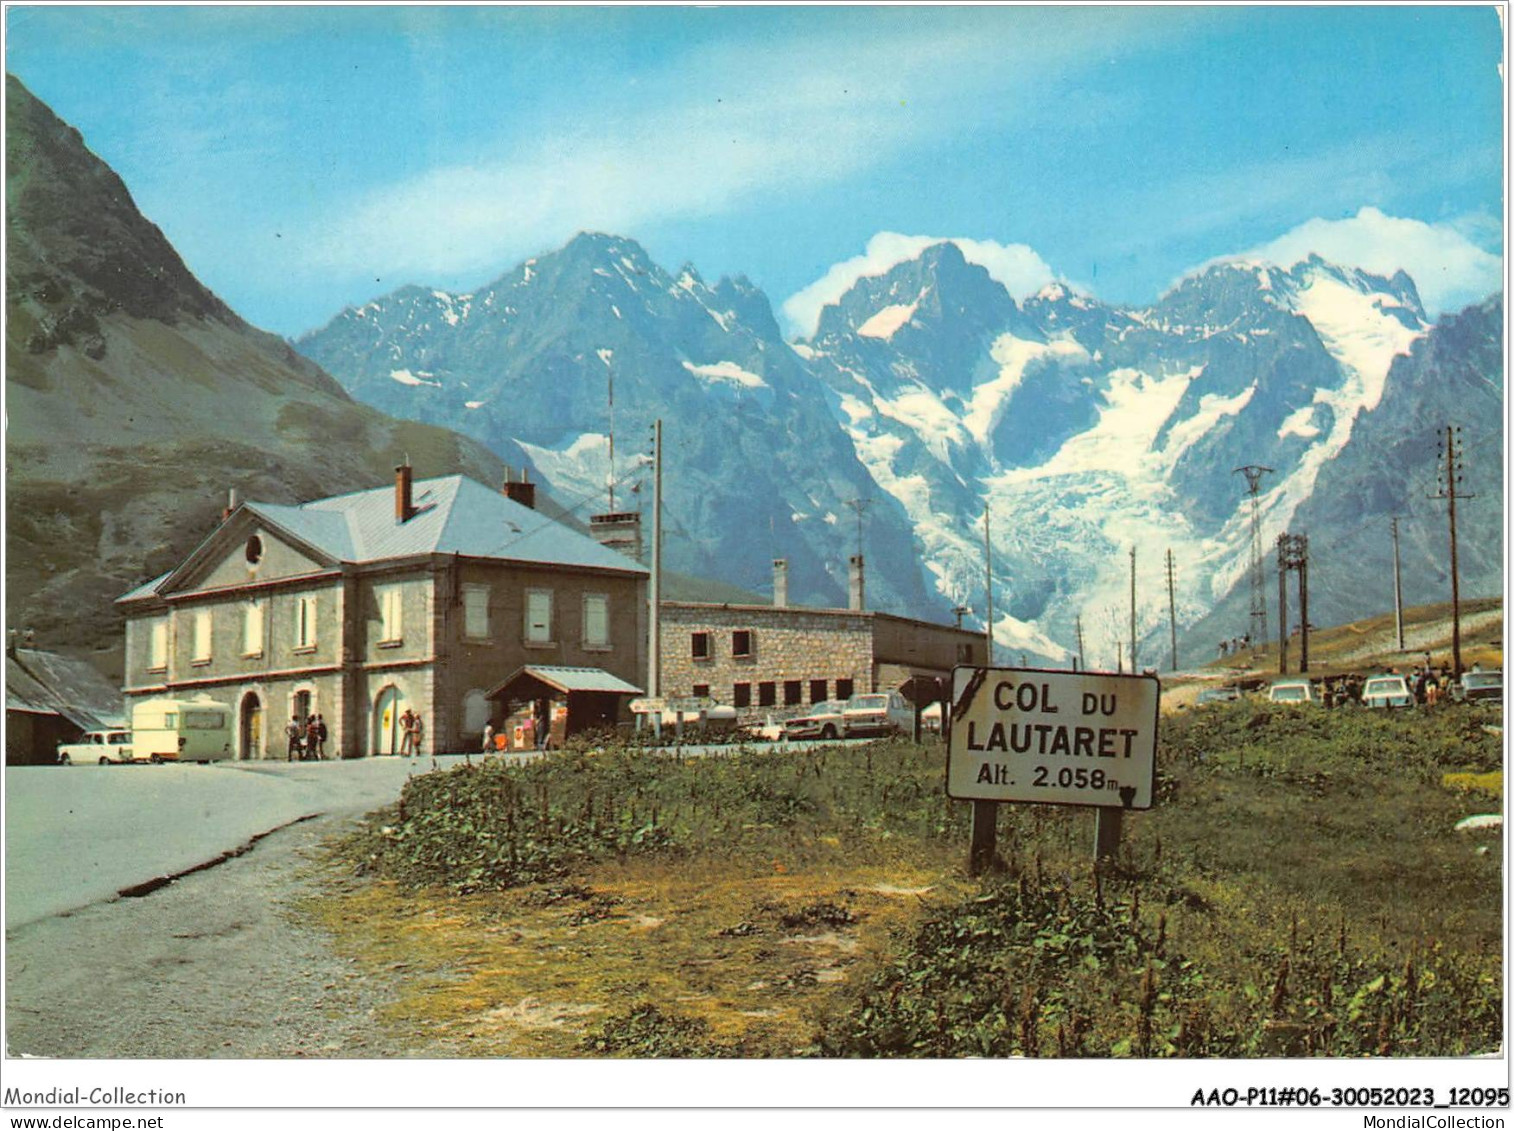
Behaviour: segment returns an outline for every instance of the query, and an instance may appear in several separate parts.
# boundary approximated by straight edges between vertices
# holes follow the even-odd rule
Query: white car
[[[898,691],[889,692],[855,695],[847,703],[842,713],[843,732],[848,737],[897,733],[913,733],[914,709]]]
[[[1268,701],[1275,703],[1289,703],[1318,704],[1320,700],[1310,682],[1306,680],[1294,680],[1292,681],[1279,681],[1272,684],[1268,694]]]
[[[790,719],[783,723],[783,738],[790,740],[801,740],[816,739],[829,740],[841,737],[843,730],[843,714],[846,704],[840,700],[830,700],[812,705],[809,711],[802,716]]]
[[[1414,701],[1406,680],[1401,675],[1382,675],[1367,679],[1363,687],[1362,702],[1366,707],[1383,709],[1412,706]]]
[[[106,765],[116,763],[129,763],[133,761],[132,732],[128,730],[87,731],[78,742],[58,745],[58,763],[62,765]]]

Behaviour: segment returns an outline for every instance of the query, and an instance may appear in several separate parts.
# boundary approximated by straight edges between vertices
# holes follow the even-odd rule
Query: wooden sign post
[[[1032,669],[959,667],[954,670],[948,732],[947,793],[950,798],[975,802],[969,872],[976,876],[992,865],[996,836],[995,805],[1006,802],[1032,802],[1093,807],[1097,810],[1094,857],[1100,867],[1117,856],[1125,811],[1151,808],[1154,800],[1155,760],[1160,684],[1154,675],[1117,675]]]

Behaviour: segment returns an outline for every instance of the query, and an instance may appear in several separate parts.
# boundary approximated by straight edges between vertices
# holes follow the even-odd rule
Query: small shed
[[[56,761],[57,744],[77,740],[85,731],[123,726],[124,712],[120,691],[87,662],[35,649],[8,646],[6,656],[6,764],[51,764]]]
[[[558,704],[565,708],[565,720],[561,729],[553,725],[553,740],[559,741],[586,730],[616,726],[626,712],[629,699],[644,694],[641,689],[600,668],[538,665],[528,665],[521,668],[487,694],[488,698],[500,702],[506,718],[522,705],[542,703]]]

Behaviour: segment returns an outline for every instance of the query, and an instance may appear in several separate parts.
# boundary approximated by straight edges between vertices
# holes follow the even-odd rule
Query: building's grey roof
[[[411,494],[416,513],[405,523],[395,521],[393,485],[288,507],[249,502],[245,508],[340,562],[363,563],[435,553],[646,574],[646,567],[549,517],[471,479],[457,475],[415,482]]]
[[[641,695],[643,690],[602,669],[585,667],[539,665],[527,665],[516,672],[490,694],[497,695],[523,676],[532,677],[564,693],[597,692]]]
[[[247,502],[240,508],[337,562],[364,564],[430,554],[452,554],[533,564],[611,570],[644,576],[650,573],[644,566],[557,521],[467,477],[456,475],[414,482],[412,490],[413,517],[401,524],[394,517],[394,485],[293,505]],[[118,597],[117,603],[152,596],[178,571],[171,571]]]
[[[159,586],[170,576],[172,571],[168,571],[130,591],[121,597],[116,599],[119,603],[153,595],[157,592]]]
[[[120,724],[125,717],[121,692],[88,663],[45,651],[18,648],[6,659],[6,709],[45,714],[60,714],[83,729],[99,729]]]

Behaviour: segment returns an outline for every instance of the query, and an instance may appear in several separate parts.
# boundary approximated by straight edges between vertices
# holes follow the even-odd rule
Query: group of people
[[[312,714],[303,719],[296,713],[286,726],[289,761],[320,760],[325,759],[328,730],[321,714]],[[421,715],[408,707],[399,717],[401,744],[397,752],[400,756],[419,757],[423,751],[425,728]],[[547,750],[550,742],[551,718],[549,705],[543,701],[535,706],[532,720],[537,749]],[[494,753],[496,731],[491,721],[484,727],[482,747],[485,754]]]
[[[328,729],[321,714],[312,714],[303,719],[296,713],[285,727],[288,744],[288,761],[324,760]]]
[[[424,724],[420,715],[408,707],[400,717],[401,737],[400,755],[413,757],[421,755],[424,739]]]
[[[1243,636],[1230,638],[1226,640],[1222,639],[1219,644],[1218,654],[1221,658],[1231,655],[1237,655],[1244,651],[1249,651],[1251,647],[1251,638],[1249,633]]]
[[[1422,661],[1401,673],[1391,666],[1384,669],[1382,674],[1390,676],[1402,674],[1415,704],[1433,708],[1449,695],[1454,678],[1451,668],[1447,665],[1435,666],[1429,653],[1425,653]],[[1349,674],[1325,679],[1322,690],[1323,704],[1328,707],[1361,703],[1365,678],[1359,675]],[[1472,671],[1480,670],[1480,665],[1473,665]]]

